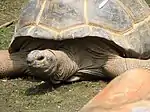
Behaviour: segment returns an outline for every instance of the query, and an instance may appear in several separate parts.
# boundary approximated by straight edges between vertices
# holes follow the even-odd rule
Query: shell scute
[[[150,14],[150,10],[148,4],[145,4],[147,3],[143,0],[120,0],[122,3],[125,9],[133,19],[134,21],[134,23],[140,22],[141,21],[145,18]]]
[[[120,32],[125,31],[132,27],[132,21],[133,21],[123,8],[120,6],[118,2],[115,1],[117,0],[107,0],[109,1],[105,3],[103,7],[100,8],[99,5],[103,3],[103,1],[107,1],[105,0],[89,0],[88,3],[88,16],[87,16],[89,20],[89,23],[93,24],[98,25],[107,29],[107,28],[111,30],[113,30],[117,32]]]
[[[42,14],[40,19],[40,23],[38,24],[43,24],[48,27],[51,27],[59,31],[60,31],[69,27],[78,25],[83,24],[84,24],[84,19],[83,8],[84,0],[51,0],[51,1],[46,3]]]

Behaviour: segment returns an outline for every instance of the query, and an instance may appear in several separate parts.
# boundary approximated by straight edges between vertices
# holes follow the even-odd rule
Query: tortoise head
[[[34,50],[29,53],[27,57],[27,62],[30,72],[34,75],[45,80],[48,80],[51,76],[56,70],[57,68],[56,69],[57,65],[57,59],[55,55],[51,50],[47,49],[45,50]]]

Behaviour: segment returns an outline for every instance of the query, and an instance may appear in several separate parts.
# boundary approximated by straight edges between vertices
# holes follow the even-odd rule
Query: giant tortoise
[[[0,71],[1,77],[18,75],[19,74],[26,74],[33,75],[47,81],[57,84],[63,82],[69,82],[81,80],[85,80],[95,78],[109,78],[111,79],[131,69],[138,68],[143,68],[150,69],[150,37],[150,10],[147,4],[144,0],[29,0],[28,4],[23,10],[21,14],[17,26],[16,24],[15,32],[9,47],[9,53],[6,51],[1,51],[1,65]]]

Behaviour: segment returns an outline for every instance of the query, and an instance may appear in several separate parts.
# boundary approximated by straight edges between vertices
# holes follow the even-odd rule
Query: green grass
[[[11,40],[12,34],[13,36],[14,27],[12,26],[9,27],[0,29],[0,49],[8,49],[9,44]]]
[[[100,88],[104,87],[106,85],[102,82],[83,82],[73,83],[69,85],[61,85],[61,87],[55,88],[55,89],[51,87],[52,86],[46,83],[42,83],[41,81],[37,81],[29,80],[18,78],[19,79],[5,80],[7,81],[0,80],[0,107],[1,112],[10,112],[8,111],[15,112],[64,112],[76,112],[85,104],[98,92]]]
[[[0,0],[0,25],[4,24],[5,23],[13,20],[19,17],[20,12],[21,8],[28,0]],[[10,25],[12,26],[5,28],[7,27],[0,28],[0,49],[7,49],[11,40],[11,38],[13,34],[14,29],[14,25]]]

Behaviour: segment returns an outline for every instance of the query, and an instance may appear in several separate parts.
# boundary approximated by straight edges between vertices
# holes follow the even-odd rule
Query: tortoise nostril
[[[27,59],[27,64],[28,64],[32,63],[32,61]]]
[[[41,56],[37,57],[38,62],[39,61],[42,61],[44,58],[44,56]]]

